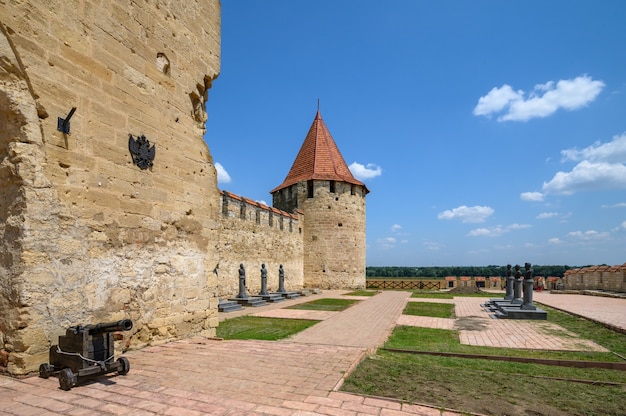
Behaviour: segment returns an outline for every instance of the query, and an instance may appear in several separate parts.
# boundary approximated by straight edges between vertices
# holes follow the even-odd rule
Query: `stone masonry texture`
[[[0,366],[13,375],[31,372],[48,359],[48,348],[69,325],[131,318],[136,326],[118,343],[121,350],[191,334],[212,335],[217,324],[216,276],[209,272],[218,261],[219,199],[215,170],[208,147],[203,140],[206,119],[205,106],[210,86],[220,71],[220,3],[216,0],[190,0],[185,2],[120,0],[116,1],[0,0],[0,241]],[[157,148],[153,168],[143,170],[134,165],[129,150],[129,135],[144,136]],[[69,135],[57,130],[57,117],[65,118],[72,107],[78,108],[71,119]]]

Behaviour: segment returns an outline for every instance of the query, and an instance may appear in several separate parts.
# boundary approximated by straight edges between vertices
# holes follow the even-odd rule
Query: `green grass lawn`
[[[357,300],[340,299],[328,298],[324,298],[313,301],[299,304],[288,307],[286,309],[312,310],[331,311],[342,311],[346,309],[354,304],[360,302]]]
[[[226,320],[220,323],[217,329],[217,337],[231,340],[236,339],[243,340],[247,339],[264,340],[276,340],[286,338],[307,328],[317,323],[319,321],[291,319],[268,318],[245,316],[235,318]]]
[[[445,318],[452,318],[454,315],[454,304],[437,303],[421,302],[408,302],[404,310],[403,309],[403,314],[408,315],[423,316]]]
[[[379,293],[379,291],[369,290],[358,290],[348,293],[344,294],[347,296],[373,296]]]
[[[367,395],[394,398],[405,401],[490,415],[524,416],[529,415],[559,416],[580,415],[623,415],[626,408],[626,389],[624,385],[584,384],[570,381],[576,379],[626,382],[623,372],[597,369],[576,369],[528,364],[496,362],[488,360],[469,359],[402,354],[381,351],[375,355],[364,360],[343,385],[342,390]]]

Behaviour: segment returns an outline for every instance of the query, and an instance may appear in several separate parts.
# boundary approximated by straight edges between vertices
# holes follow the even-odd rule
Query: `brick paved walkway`
[[[626,299],[596,296],[568,294],[559,294],[547,292],[535,292],[533,299],[537,302],[587,318],[604,324],[613,328],[619,328],[626,333]]]
[[[336,391],[343,379],[369,351],[381,344],[396,323],[404,324],[415,317],[400,316],[408,298],[409,292],[383,292],[339,313],[321,313],[309,311],[309,318],[316,314],[325,320],[290,339],[278,342],[250,341],[224,341],[195,338],[147,348],[125,354],[130,359],[131,371],[127,376],[101,377],[94,382],[77,387],[68,392],[59,390],[57,378],[43,379],[36,377],[17,379],[0,376],[0,415],[127,415],[131,416],[156,415],[206,415],[347,416],[452,415],[461,414],[428,407],[360,396]],[[421,324],[445,326],[471,334],[465,342],[481,345],[492,343],[503,346],[510,342],[518,347],[520,330],[530,340],[529,331],[540,332],[547,321],[501,321],[488,318],[486,312],[480,310],[479,305],[485,299],[455,298],[457,320],[426,318]],[[322,297],[342,297],[338,292],[329,293],[283,302],[261,308],[250,308],[226,317],[248,314],[307,317],[306,311],[281,309],[285,306]],[[595,304],[597,299],[576,299],[577,310],[588,310],[585,301]],[[564,345],[548,345],[545,332],[541,337],[545,342],[538,347],[557,349]],[[444,300],[410,299],[414,301],[449,302]],[[553,335],[563,328],[550,328],[546,331]],[[626,304],[623,300],[615,306],[618,312]],[[507,325],[512,325],[511,334],[505,337]],[[552,295],[561,301],[567,295]],[[495,331],[493,325],[504,325]]]
[[[397,320],[404,308],[411,292],[386,291],[354,305],[342,312],[299,333],[287,340],[291,342],[311,344],[336,345],[358,347],[373,351],[387,339]]]

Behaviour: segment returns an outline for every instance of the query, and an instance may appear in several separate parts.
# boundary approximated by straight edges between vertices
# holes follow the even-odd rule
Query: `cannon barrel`
[[[90,335],[101,334],[110,332],[121,331],[127,331],[132,329],[133,325],[132,321],[129,319],[125,319],[114,322],[105,323],[101,323],[90,325],[85,325],[83,329],[88,331]]]

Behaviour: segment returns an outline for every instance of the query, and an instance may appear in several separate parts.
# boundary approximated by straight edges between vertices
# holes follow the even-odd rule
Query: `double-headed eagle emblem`
[[[155,145],[150,146],[150,142],[146,139],[145,135],[138,136],[136,140],[131,133],[129,136],[129,150],[133,159],[133,163],[143,170],[153,167],[153,161],[155,157]]]

